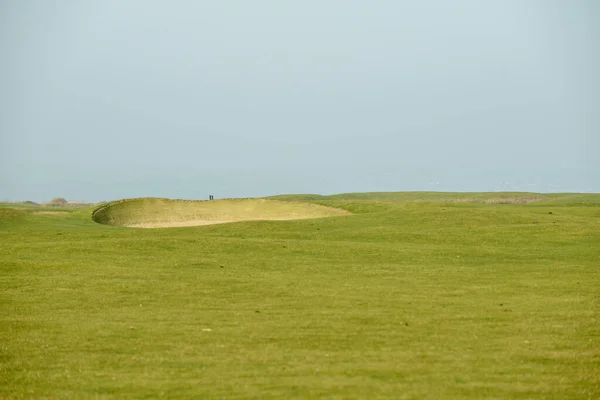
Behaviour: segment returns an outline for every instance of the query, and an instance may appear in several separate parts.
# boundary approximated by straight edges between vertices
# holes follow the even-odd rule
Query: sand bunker
[[[230,199],[210,201],[193,201],[147,198],[141,199],[128,199],[109,203],[100,207],[93,212],[92,219],[98,223],[136,228],[161,228],[199,226],[248,221],[268,220],[273,221],[294,220],[345,215],[351,214],[344,210],[310,203],[294,202],[260,199]]]
[[[218,221],[196,220],[192,220],[188,221],[163,222],[147,223],[140,223],[125,225],[124,226],[135,228],[164,228],[175,227],[198,226],[221,224],[225,223],[238,222],[236,221]]]
[[[167,222],[145,223],[139,223],[126,225],[127,227],[140,228],[163,228],[176,227],[199,226],[211,225],[247,221],[251,221],[253,220],[241,219],[232,219],[230,220],[199,220],[179,221]],[[289,218],[269,218],[255,219],[254,221],[262,220],[279,221],[288,220],[307,219],[303,217],[291,217]]]

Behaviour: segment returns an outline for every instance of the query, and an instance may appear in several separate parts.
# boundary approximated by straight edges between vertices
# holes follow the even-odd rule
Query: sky
[[[0,201],[47,201],[57,196],[72,200],[99,201],[146,196],[193,199],[264,196],[289,193],[331,193],[377,191],[489,191],[600,192],[600,2],[595,0],[398,0],[208,1],[186,0],[0,0]]]

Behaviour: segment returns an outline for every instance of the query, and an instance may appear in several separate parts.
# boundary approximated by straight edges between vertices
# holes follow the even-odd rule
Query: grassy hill
[[[294,194],[270,196],[265,198],[270,199],[289,201],[347,200],[368,200],[383,201],[406,202],[410,201],[417,202],[472,202],[506,204],[523,204],[537,202],[545,204],[600,204],[600,196],[596,194],[564,193],[545,194],[530,192],[366,192],[362,193],[347,193],[324,196],[313,194]]]
[[[135,229],[95,223],[91,218],[93,208],[56,210],[64,213],[44,214],[35,209],[0,206],[0,398],[275,398],[564,399],[600,399],[600,195],[556,194],[506,194],[506,198],[544,197],[529,203],[488,201],[499,194],[390,193],[320,196],[310,201],[353,213],[326,218],[283,221],[247,221],[228,224],[162,229]]]

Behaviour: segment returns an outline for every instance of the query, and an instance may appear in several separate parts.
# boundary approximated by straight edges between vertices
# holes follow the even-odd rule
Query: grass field
[[[325,218],[285,221],[255,221],[182,228],[140,229],[98,224],[91,220],[92,208],[46,209],[0,204],[0,398],[179,398],[508,399],[600,399],[600,195],[508,193],[370,193],[328,196],[308,195],[276,196],[280,200],[304,201],[342,209],[353,214]]]

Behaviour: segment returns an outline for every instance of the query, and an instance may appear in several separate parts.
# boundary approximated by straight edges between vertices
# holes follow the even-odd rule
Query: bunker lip
[[[208,201],[196,200],[175,200],[160,198],[137,198],[120,200],[102,205],[92,212],[92,218],[96,223],[134,228],[161,228],[201,226],[248,221],[278,221],[308,219],[347,215],[352,213],[342,209],[311,203],[283,201],[263,199],[228,199]]]

